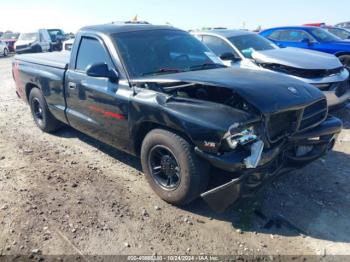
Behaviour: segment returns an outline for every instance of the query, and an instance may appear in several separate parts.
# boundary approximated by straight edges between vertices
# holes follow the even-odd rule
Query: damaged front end
[[[269,181],[277,176],[294,170],[300,168],[321,157],[335,145],[336,138],[342,127],[342,123],[338,118],[330,117],[318,126],[299,133],[296,133],[281,140],[275,144],[271,144],[247,133],[236,140],[237,144],[244,145],[241,149],[221,154],[210,154],[196,148],[196,152],[200,157],[205,159],[218,168],[232,173],[236,175],[234,179],[224,184],[205,192],[201,196],[214,211],[221,212],[240,199],[249,197]]]
[[[137,86],[165,94],[162,99],[157,97],[158,103],[167,114],[162,118],[166,119],[169,125],[187,134],[195,146],[195,151],[198,156],[217,168],[230,173],[232,179],[200,195],[214,211],[221,212],[239,200],[251,196],[267,182],[281,174],[300,168],[321,157],[329,150],[333,148],[337,134],[341,131],[342,123],[339,119],[329,116],[327,102],[323,94],[317,89],[301,86],[300,82],[287,83],[283,86],[271,88],[235,88],[233,84],[226,83],[218,84],[190,79],[182,80],[156,79],[138,80]]]

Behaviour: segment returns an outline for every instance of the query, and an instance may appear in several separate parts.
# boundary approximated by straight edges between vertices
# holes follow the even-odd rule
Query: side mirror
[[[108,65],[105,63],[99,63],[91,65],[87,68],[87,75],[92,77],[107,78],[111,81],[116,82],[118,81],[119,77],[119,76],[118,72],[114,69],[109,69]]]
[[[305,39],[301,39],[303,40],[300,42],[305,43],[309,46],[312,45],[312,41],[308,38],[303,38]]]
[[[235,54],[231,53],[222,53],[224,54],[220,55],[220,59],[224,61],[229,61],[236,62],[241,61],[241,58],[236,56]]]

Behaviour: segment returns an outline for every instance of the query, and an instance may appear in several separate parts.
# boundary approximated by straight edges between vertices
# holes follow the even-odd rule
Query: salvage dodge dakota
[[[280,174],[302,167],[323,155],[333,147],[337,134],[341,131],[342,122],[336,118],[328,115],[327,102],[321,91],[311,85],[278,73],[253,70],[228,68],[204,45],[188,33],[169,26],[111,24],[86,27],[80,30],[73,45],[72,52],[20,55],[15,58],[13,64],[13,74],[16,84],[17,94],[29,103],[36,125],[45,132],[51,132],[66,124],[97,139],[141,158],[143,170],[151,187],[163,200],[176,205],[186,204],[200,196],[215,210],[222,211],[238,200],[250,195],[268,181]],[[230,180],[208,189],[210,167],[215,167],[231,174]]]

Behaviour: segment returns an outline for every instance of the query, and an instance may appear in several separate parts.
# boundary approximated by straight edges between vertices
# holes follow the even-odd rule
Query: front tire
[[[342,55],[338,57],[340,58],[339,59],[344,66],[349,70],[350,70],[350,55]]]
[[[30,93],[29,98],[29,102],[33,118],[35,123],[42,131],[50,133],[51,132],[55,131],[61,127],[62,127],[62,125],[51,113],[48,108],[47,104],[43,95],[40,89],[36,88],[33,88]]]
[[[184,205],[189,203],[200,195],[207,188],[209,179],[209,164],[198,158],[194,151],[192,146],[184,139],[177,134],[161,129],[154,129],[146,135],[141,148],[141,159],[143,170],[146,176],[147,181],[158,196],[167,202],[176,205]]]
[[[6,57],[8,56],[8,52],[9,52],[7,48],[4,48],[3,54],[5,58]]]

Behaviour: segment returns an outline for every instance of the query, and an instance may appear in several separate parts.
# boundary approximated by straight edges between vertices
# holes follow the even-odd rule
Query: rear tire
[[[62,128],[62,123],[57,120],[51,113],[48,108],[47,104],[43,95],[40,89],[36,88],[33,88],[30,93],[29,98],[29,102],[33,118],[35,123],[42,131],[47,132],[49,133],[58,130],[61,126]]]
[[[344,66],[349,70],[350,70],[350,55],[342,55],[338,57],[340,58],[339,59]]]
[[[209,179],[209,164],[198,158],[194,151],[192,146],[184,139],[177,134],[161,129],[154,129],[145,136],[141,150],[141,159],[143,170],[146,176],[147,181],[158,196],[167,202],[176,205],[184,205],[189,203],[200,195],[207,188]]]

